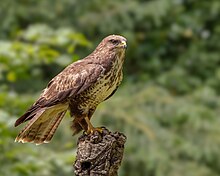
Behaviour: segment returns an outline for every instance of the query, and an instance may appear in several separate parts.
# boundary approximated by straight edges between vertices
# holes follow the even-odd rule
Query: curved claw
[[[94,134],[95,132],[96,131],[100,133],[104,132],[102,131],[104,130],[100,127],[93,128],[95,127],[91,128],[87,128],[89,129],[85,132],[88,134]]]
[[[102,133],[103,131],[104,130],[100,127],[95,127],[97,128],[93,127],[93,126],[90,121],[88,117],[85,117],[86,122],[88,126],[87,130],[86,131],[87,134],[92,134],[96,131],[99,131],[97,132]]]

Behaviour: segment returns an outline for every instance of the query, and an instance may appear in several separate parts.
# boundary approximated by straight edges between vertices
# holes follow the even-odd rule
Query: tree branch
[[[75,175],[78,176],[117,176],[119,166],[120,166],[123,157],[124,145],[126,141],[126,137],[124,134],[117,132],[113,133],[106,129],[107,128],[103,128],[102,127],[103,131],[101,134],[97,132],[88,135],[84,134],[83,135],[79,137],[77,144],[77,155],[76,160],[74,165],[75,171]]]

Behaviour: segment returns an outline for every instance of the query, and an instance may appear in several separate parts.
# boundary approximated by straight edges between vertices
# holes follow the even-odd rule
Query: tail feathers
[[[67,108],[62,108],[58,111],[55,109],[52,108],[48,109],[43,109],[39,110],[36,114],[18,135],[15,140],[15,142],[21,142],[23,143],[30,142],[34,143],[38,145],[44,143],[49,143],[52,138],[56,130],[64,116],[67,110]]]
[[[40,116],[44,113],[45,109],[41,109],[29,122],[22,130],[18,135],[15,140],[15,142],[20,142],[24,143],[27,142],[31,142],[31,140],[30,140],[32,135],[34,135],[33,130],[34,132],[33,127],[33,126],[36,126],[36,123],[35,122],[38,121],[41,119],[39,118],[43,116]],[[29,136],[28,138],[25,136]],[[35,125],[33,124],[35,123]]]
[[[55,133],[55,132],[63,118],[66,112],[67,111],[64,111],[59,114],[59,118],[56,120],[54,124],[50,130],[49,129],[47,134],[45,134],[46,138],[42,140],[44,140],[44,143],[46,143],[50,142],[52,138]]]

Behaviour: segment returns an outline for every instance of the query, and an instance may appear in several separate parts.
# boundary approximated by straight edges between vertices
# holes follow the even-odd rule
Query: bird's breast
[[[75,104],[77,104],[77,109],[78,109],[84,114],[88,113],[90,109],[95,109],[97,106],[99,104],[109,97],[113,92],[118,87],[122,80],[123,76],[122,72],[122,68],[123,60],[117,57],[116,62],[112,63],[111,68],[107,73],[103,73],[103,75],[100,75],[99,79],[96,80],[91,86],[74,98]]]
[[[105,99],[111,95],[113,91],[117,88],[120,83],[122,79],[122,72],[115,73],[113,74],[110,70],[109,73],[102,76],[94,85],[90,87],[85,91],[83,92],[77,97],[78,101],[77,105],[79,109],[84,113],[82,114],[89,112],[90,109],[95,109],[97,106],[99,104],[105,100]]]

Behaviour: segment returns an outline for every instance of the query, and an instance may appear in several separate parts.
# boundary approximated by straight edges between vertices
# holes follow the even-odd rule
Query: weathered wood
[[[117,132],[111,132],[105,128],[103,128],[103,133],[99,134],[101,133],[96,132],[93,134],[88,134],[90,135],[83,134],[83,135],[79,137],[77,144],[77,155],[76,160],[74,165],[75,171],[75,175],[78,176],[117,176],[118,170],[121,163],[123,157],[124,145],[126,141],[126,137],[124,134]]]

